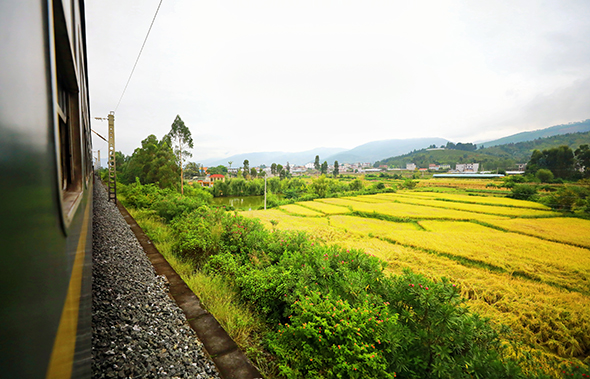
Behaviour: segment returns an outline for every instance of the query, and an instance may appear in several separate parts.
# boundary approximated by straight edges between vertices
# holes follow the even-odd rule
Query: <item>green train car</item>
[[[88,96],[84,4],[82,0],[1,0],[0,6],[0,378],[86,378],[91,376],[92,203],[93,175]]]

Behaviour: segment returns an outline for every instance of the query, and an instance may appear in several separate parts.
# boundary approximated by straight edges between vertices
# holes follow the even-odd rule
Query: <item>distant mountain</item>
[[[431,150],[423,149],[406,154],[388,158],[374,163],[375,168],[381,165],[404,168],[407,163],[414,163],[417,167],[426,168],[431,164],[443,165],[447,164],[454,168],[456,163],[480,163],[480,170],[516,169],[516,163],[527,163],[534,149],[543,150],[563,145],[568,146],[573,150],[584,144],[590,144],[590,132],[583,133],[572,133],[542,138],[516,143],[510,143],[489,147],[481,148],[475,151],[467,151],[446,149],[442,150]]]
[[[213,159],[202,162],[203,166],[214,166],[223,165],[227,166],[229,161],[232,161],[232,167],[241,167],[246,159],[249,161],[250,167],[259,166],[263,164],[269,166],[273,163],[285,165],[288,161],[291,166],[296,165],[302,165],[314,161],[316,155],[319,155],[321,160],[325,157],[339,153],[348,150],[343,148],[318,148],[302,152],[259,152],[238,154],[222,159]]]
[[[325,160],[330,164],[337,160],[340,163],[373,162],[390,157],[408,153],[414,150],[426,148],[432,145],[438,146],[445,145],[449,141],[441,138],[417,138],[413,139],[396,139],[376,141],[367,143],[346,151],[329,156],[326,160],[320,156],[322,162]]]
[[[590,144],[590,132],[577,132],[573,133],[562,134],[516,143],[509,143],[501,145],[486,147],[477,151],[479,152],[505,158],[512,158],[522,163],[527,162],[534,150],[544,150],[564,145],[570,147],[573,151],[583,144]]]
[[[532,141],[536,139],[572,133],[578,133],[590,131],[590,119],[587,120],[554,126],[543,129],[527,132],[523,132],[491,141],[483,142],[477,145],[488,147],[513,143]]]

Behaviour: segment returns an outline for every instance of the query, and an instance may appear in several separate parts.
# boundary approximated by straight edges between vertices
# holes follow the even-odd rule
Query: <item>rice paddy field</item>
[[[275,209],[243,212],[246,217],[259,218],[269,229],[304,230],[325,243],[359,249],[379,257],[388,263],[387,270],[393,274],[409,269],[435,279],[446,277],[460,284],[462,293],[472,310],[489,318],[494,325],[507,325],[512,331],[511,339],[518,340],[540,355],[539,362],[562,360],[590,363],[590,220],[566,217],[540,204],[493,196],[470,196],[463,190],[468,184],[460,182],[461,191],[417,191],[411,191],[354,197],[321,199],[283,206]]]

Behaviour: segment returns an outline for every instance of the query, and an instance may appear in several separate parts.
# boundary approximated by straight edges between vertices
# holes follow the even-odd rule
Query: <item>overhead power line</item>
[[[133,75],[134,71],[136,67],[143,50],[149,36],[151,30],[156,18],[161,5],[163,0],[160,0],[160,1],[153,18],[149,28],[136,60],[132,70],[119,100],[116,107],[115,108],[115,112],[116,112],[120,104],[128,86]]]

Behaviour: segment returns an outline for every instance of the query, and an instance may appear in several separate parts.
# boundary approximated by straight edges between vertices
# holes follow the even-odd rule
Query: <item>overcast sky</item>
[[[116,112],[116,149],[130,155],[150,133],[160,138],[169,131],[175,116],[179,114],[191,131],[195,145],[192,162],[242,153],[266,151],[303,151],[319,147],[351,148],[375,140],[440,136],[455,142],[475,142],[590,118],[590,0],[445,1],[298,0],[240,1],[164,0],[128,88]],[[115,110],[160,0],[86,0],[89,85],[92,117],[103,117]],[[93,119],[93,129],[106,136],[107,124]],[[96,137],[93,146],[106,156],[107,144]]]

